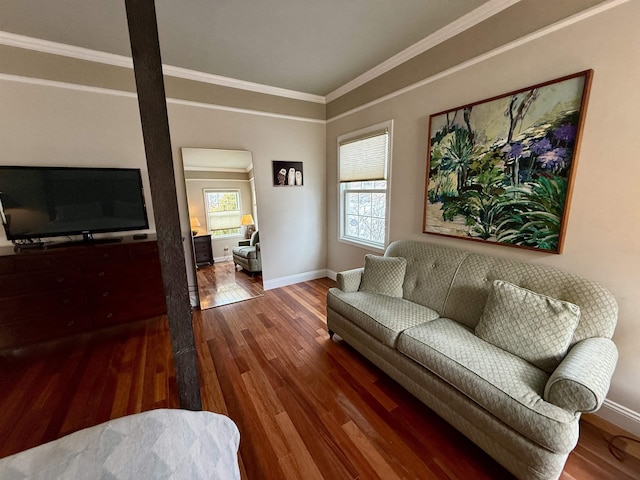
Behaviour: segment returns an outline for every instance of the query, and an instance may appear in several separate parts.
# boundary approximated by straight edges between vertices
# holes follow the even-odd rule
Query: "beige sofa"
[[[559,477],[568,456],[578,441],[580,413],[597,411],[605,398],[617,359],[617,350],[611,339],[617,319],[617,303],[607,290],[593,282],[556,269],[502,259],[416,241],[397,241],[388,246],[384,257],[366,256],[364,268],[338,273],[337,288],[330,289],[327,296],[327,323],[330,335],[337,334],[518,477],[525,479],[553,479]]]

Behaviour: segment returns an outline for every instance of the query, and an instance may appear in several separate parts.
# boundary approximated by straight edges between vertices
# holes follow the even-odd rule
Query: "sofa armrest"
[[[615,344],[608,338],[595,337],[583,340],[574,345],[550,377],[546,385],[543,399],[571,412],[593,412],[599,409],[603,402],[608,391],[611,378],[617,362],[618,354]]]
[[[339,272],[336,279],[337,283],[337,287],[344,292],[354,292],[358,291],[364,269],[363,267],[360,268]]]

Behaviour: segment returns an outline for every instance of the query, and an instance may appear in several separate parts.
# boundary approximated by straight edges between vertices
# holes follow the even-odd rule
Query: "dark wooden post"
[[[181,409],[202,410],[197,361],[194,341],[184,253],[182,242],[166,102],[154,0],[125,0],[141,121],[149,175],[164,287],[167,304],[167,310]]]

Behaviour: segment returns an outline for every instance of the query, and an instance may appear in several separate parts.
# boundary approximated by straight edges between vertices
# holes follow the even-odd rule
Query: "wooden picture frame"
[[[557,253],[562,251],[581,137],[593,71],[587,70],[488,99],[430,115],[423,225],[423,233],[439,235]]]
[[[272,161],[273,181],[273,186],[303,186],[303,162],[279,161]]]

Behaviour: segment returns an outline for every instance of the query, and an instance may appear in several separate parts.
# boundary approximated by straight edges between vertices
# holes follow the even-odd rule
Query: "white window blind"
[[[221,230],[235,228],[239,228],[241,223],[241,214],[233,212],[223,213],[218,213],[211,215],[210,220],[210,224],[211,230]]]
[[[205,201],[205,206],[207,215],[208,229],[212,232],[214,236],[220,236],[240,233],[242,211],[241,213],[239,192],[235,190],[210,190],[204,189]]]
[[[387,176],[387,167],[389,134],[387,130],[379,131],[362,138],[352,138],[339,144],[339,162],[340,166],[339,181],[342,182],[365,181],[386,180]]]

